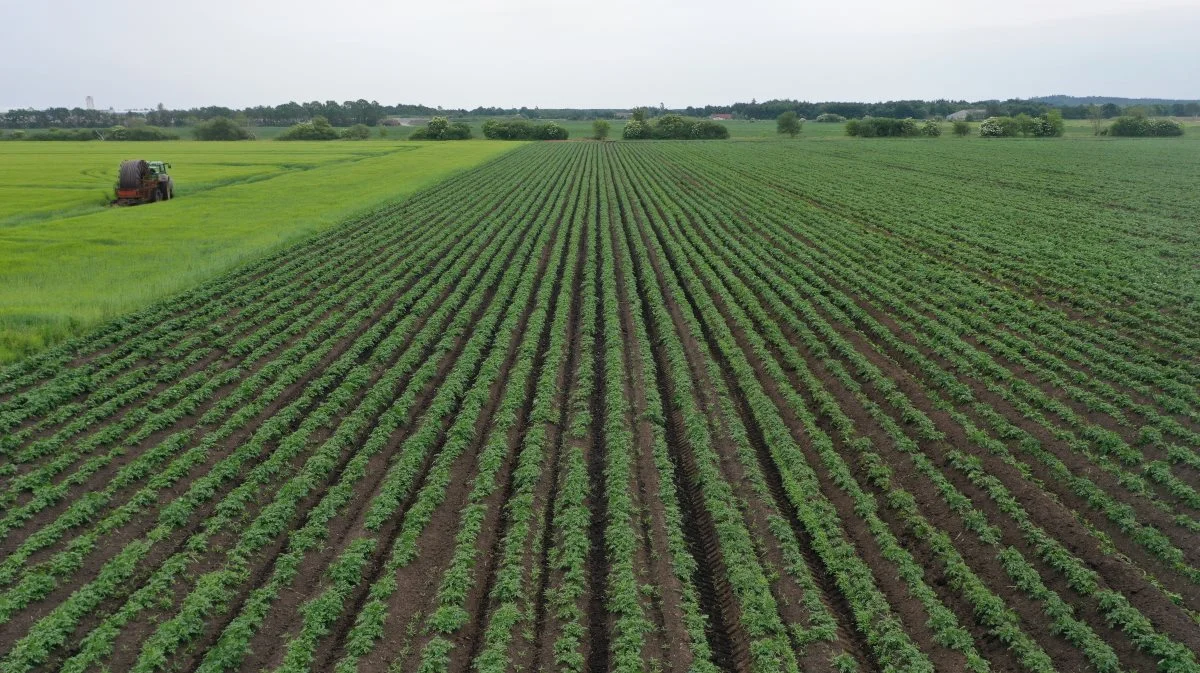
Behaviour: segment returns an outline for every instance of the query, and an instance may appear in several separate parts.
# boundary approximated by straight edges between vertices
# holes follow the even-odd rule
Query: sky
[[[1200,91],[1200,0],[794,0],[611,0],[587,2],[572,0],[461,0],[413,3],[402,0],[211,0],[201,3],[149,3],[144,10],[120,12],[117,4],[92,0],[59,0],[52,3],[12,2],[0,26],[0,108],[81,106],[90,94],[99,108],[245,106],[293,101],[362,99],[448,107],[626,107],[661,103],[673,108],[776,98],[870,101],[943,98],[977,100],[1057,94],[1196,99]]]

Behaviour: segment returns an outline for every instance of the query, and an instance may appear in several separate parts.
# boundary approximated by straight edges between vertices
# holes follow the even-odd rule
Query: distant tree
[[[448,118],[443,116],[434,116],[427,125],[427,133],[431,139],[439,139],[444,136],[450,124]]]
[[[777,117],[777,134],[785,134],[792,138],[794,138],[801,133],[803,123],[794,111],[785,111]]]
[[[388,136],[388,130],[385,126],[381,126],[377,128],[379,137],[384,138]]]
[[[1101,120],[1104,118],[1100,107],[1094,104],[1088,106],[1087,111],[1087,118],[1092,121],[1094,135],[1101,135]]]
[[[1110,119],[1119,116],[1121,113],[1121,108],[1117,105],[1113,103],[1105,103],[1101,108],[1101,114],[1103,118]]]
[[[831,113],[822,113],[815,118],[815,121],[819,123],[842,123],[846,121],[845,117],[839,114]]]
[[[953,121],[953,134],[960,137],[964,137],[970,134],[971,130],[971,125],[966,121]]]
[[[196,140],[207,141],[219,141],[246,140],[254,138],[248,131],[235,123],[231,119],[224,117],[217,117],[198,124],[193,130],[193,134]]]
[[[602,140],[606,139],[610,131],[610,124],[607,120],[598,119],[592,122],[593,136],[594,140]]]
[[[645,123],[648,117],[648,110],[644,107],[637,107],[632,110],[631,115],[631,120]]]

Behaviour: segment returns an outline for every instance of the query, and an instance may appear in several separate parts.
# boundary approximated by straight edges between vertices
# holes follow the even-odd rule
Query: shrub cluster
[[[356,124],[342,131],[340,138],[344,140],[366,140],[370,138],[371,132],[369,127],[364,124]]]
[[[196,140],[207,141],[223,141],[246,140],[255,139],[252,134],[229,118],[223,117],[216,117],[199,124],[193,129],[193,135]]]
[[[651,122],[635,119],[628,122],[623,131],[622,138],[630,140],[652,139],[685,140],[728,139],[729,129],[722,124],[709,120],[692,120],[676,114],[665,114]]]
[[[1051,111],[1046,114],[1035,117],[1023,114],[1012,117],[991,117],[983,121],[980,126],[980,137],[1014,137],[1018,135],[1026,137],[1062,137],[1065,127],[1061,114],[1056,111]]]
[[[341,137],[338,131],[331,125],[327,119],[321,116],[316,116],[310,121],[297,124],[291,127],[276,139],[281,141],[304,140],[335,140]]]
[[[569,134],[566,129],[555,122],[549,122],[541,124],[534,124],[528,121],[520,119],[513,120],[489,120],[483,123],[482,128],[485,137],[490,139],[507,140],[566,140]]]
[[[1123,116],[1117,118],[1106,131],[1106,135],[1129,137],[1170,137],[1183,135],[1184,131],[1182,124],[1169,119],[1157,119],[1129,116]]]
[[[920,128],[920,134],[929,137],[939,137],[942,133],[942,128],[940,123],[936,120],[931,119],[925,121]]]
[[[437,141],[466,140],[471,138],[472,134],[469,124],[462,122],[451,123],[447,117],[436,116],[432,118],[425,128],[416,130],[409,136],[409,140],[432,140]]]
[[[46,131],[29,134],[22,130],[15,131],[10,134],[0,134],[0,140],[66,141],[88,141],[102,139],[112,141],[154,141],[177,140],[179,136],[155,127],[147,127],[127,128],[123,126],[115,126],[109,129],[51,129]]]
[[[839,114],[831,113],[822,113],[815,118],[815,122],[820,123],[842,123],[846,121],[845,117]]]
[[[916,121],[911,118],[899,119],[883,117],[865,117],[860,120],[849,120],[845,126],[847,135],[855,137],[911,137],[916,136],[920,133]]]

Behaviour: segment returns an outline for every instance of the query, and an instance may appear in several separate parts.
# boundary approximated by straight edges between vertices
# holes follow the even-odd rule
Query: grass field
[[[389,200],[399,199],[455,173],[513,149],[511,144],[484,142],[435,144],[373,143],[27,143],[0,143],[0,362],[7,361],[192,286],[234,266]],[[168,160],[177,186],[177,200],[148,206],[115,209],[107,207],[120,160],[135,157]]]
[[[0,371],[0,671],[421,671],[669,672],[1200,672],[1200,254],[1200,156],[1191,140],[1067,141],[531,143],[404,201],[344,223]],[[239,205],[247,222],[364,189],[305,181],[316,169],[268,181],[302,180],[269,206]],[[379,190],[421,150],[374,158]]]

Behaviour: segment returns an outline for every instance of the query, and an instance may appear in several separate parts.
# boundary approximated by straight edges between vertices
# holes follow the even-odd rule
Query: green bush
[[[472,134],[469,124],[461,122],[450,123],[447,117],[433,117],[424,129],[419,129],[409,136],[409,140],[432,140],[437,141],[466,140],[471,138]]]
[[[1183,135],[1184,131],[1182,124],[1169,119],[1158,119],[1130,116],[1117,117],[1107,130],[1107,135],[1129,137],[1171,137]]]
[[[193,134],[196,140],[207,141],[224,141],[247,140],[253,139],[253,134],[226,117],[215,117],[197,125],[193,130]]]
[[[335,140],[341,137],[338,131],[332,127],[328,120],[322,116],[317,116],[308,122],[304,122],[294,125],[276,139],[282,141],[307,140]]]
[[[1063,135],[1065,127],[1061,114],[1057,110],[1053,110],[1044,115],[1034,117],[1024,114],[1020,114],[1015,117],[990,117],[982,122],[980,126],[980,137],[1014,137],[1019,134],[1026,137],[1059,137]]]
[[[627,140],[632,140],[647,139],[651,137],[651,130],[650,126],[647,122],[636,119],[631,119],[625,126],[622,133],[622,137]]]
[[[92,129],[56,129],[34,133],[25,136],[25,140],[44,141],[87,141],[97,139],[96,131]]]
[[[370,128],[363,124],[356,124],[342,131],[341,136],[342,140],[366,140],[370,138],[371,133]]]
[[[729,130],[725,125],[709,120],[699,120],[692,123],[689,135],[690,139],[704,140],[721,139],[728,139],[729,135]]]
[[[793,111],[786,111],[777,116],[777,134],[785,134],[793,138],[801,133],[804,121]]]
[[[623,138],[629,140],[653,139],[674,140],[692,140],[725,139],[729,137],[728,128],[722,124],[709,120],[699,120],[689,119],[677,114],[666,114],[657,118],[652,122],[633,120],[627,123],[623,132]]]
[[[955,136],[963,137],[968,136],[971,132],[971,126],[969,122],[961,120],[953,121],[952,129]]]
[[[869,138],[876,137],[913,137],[920,133],[915,120],[910,118],[900,119],[881,117],[865,117],[860,120],[851,120],[847,122],[845,127],[847,136]]]
[[[999,137],[1015,137],[1020,131],[1020,123],[1015,119],[1011,117],[989,117],[982,122],[980,126],[980,136],[992,138]]]
[[[824,113],[819,115],[815,118],[815,122],[820,123],[842,123],[846,121],[845,117],[841,115],[832,113]]]
[[[120,126],[110,128],[104,135],[105,140],[116,141],[155,141],[178,140],[179,136],[156,127],[147,126],[134,128],[128,128]]]
[[[490,139],[507,140],[566,140],[569,136],[567,130],[555,122],[548,122],[544,124],[533,124],[528,121],[520,119],[513,120],[489,120],[484,123],[482,129],[485,137]]]
[[[930,119],[932,120],[927,120],[921,125],[920,130],[921,135],[929,137],[939,137],[942,133],[942,128],[940,122]]]
[[[607,120],[597,119],[592,123],[593,133],[593,139],[598,140],[602,140],[606,139],[610,131],[610,124]]]

